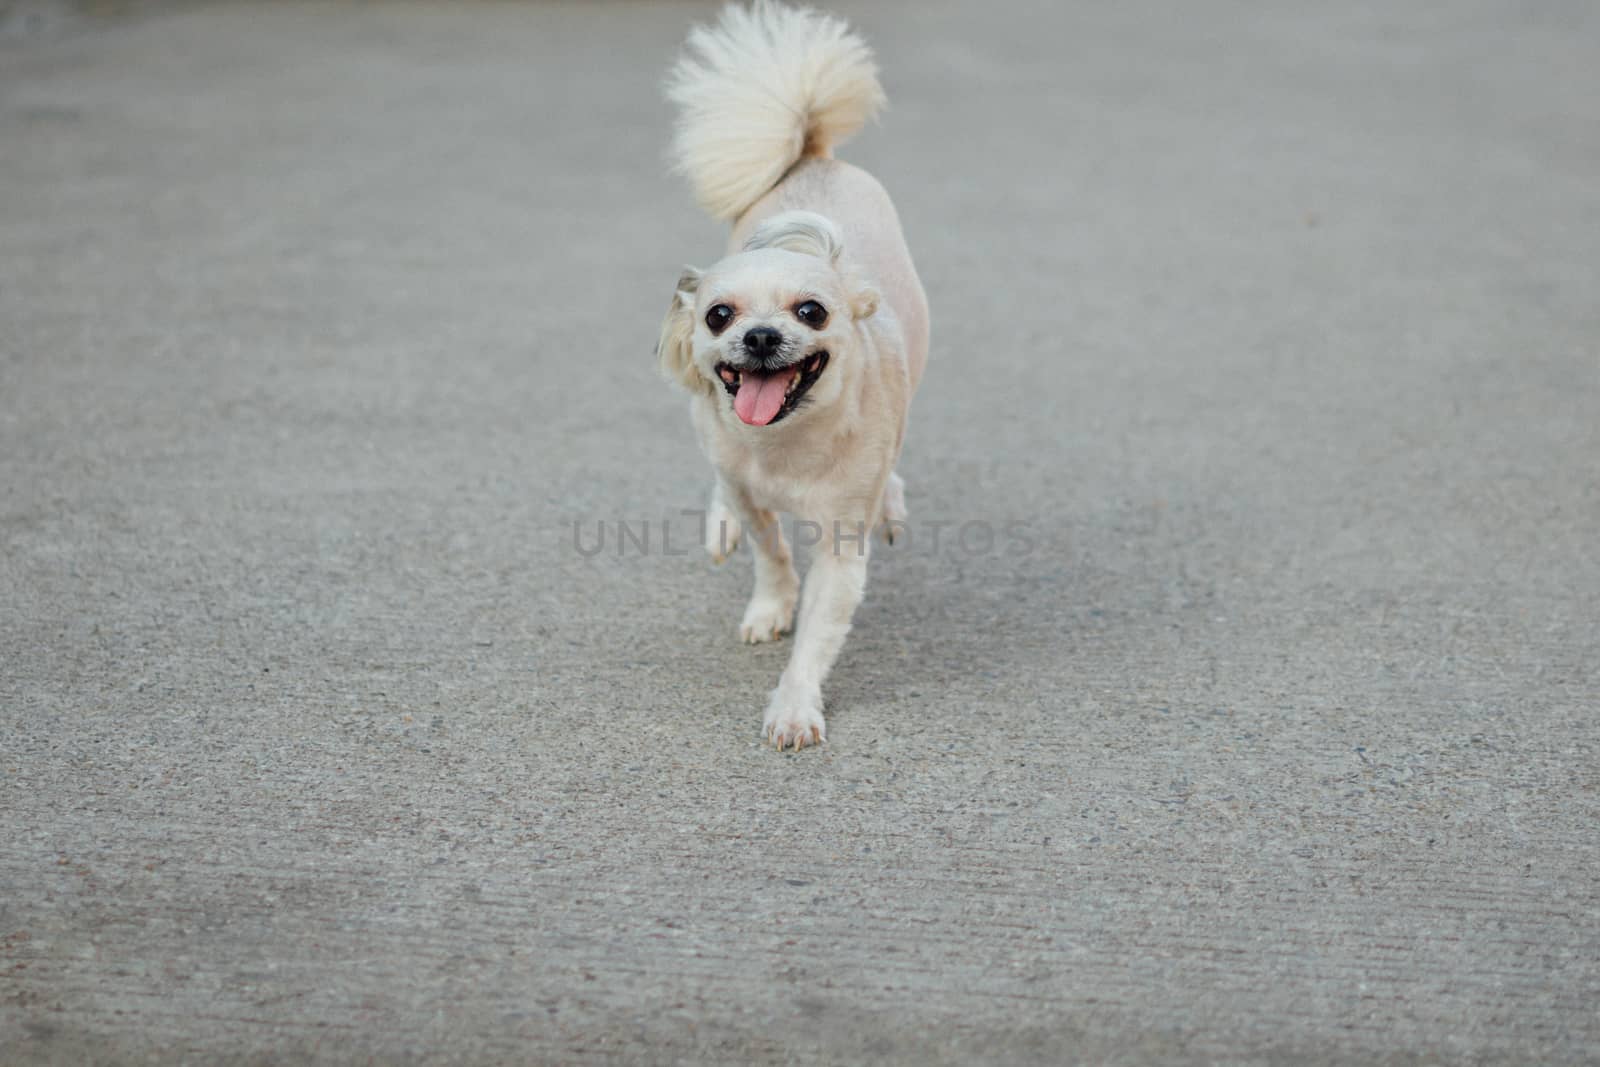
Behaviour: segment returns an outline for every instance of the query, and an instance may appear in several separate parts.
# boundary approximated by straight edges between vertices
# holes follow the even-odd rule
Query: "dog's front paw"
[[[772,693],[764,718],[763,729],[765,738],[780,751],[790,746],[797,751],[809,744],[820,745],[826,740],[826,730],[819,690],[805,690],[787,689],[781,685]]]
[[[749,603],[739,629],[741,638],[745,643],[752,644],[774,641],[791,630],[798,597],[792,593],[786,596],[754,595]]]

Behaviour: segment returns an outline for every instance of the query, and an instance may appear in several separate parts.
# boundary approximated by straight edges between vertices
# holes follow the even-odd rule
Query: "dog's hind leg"
[[[893,545],[905,532],[908,513],[904,495],[905,489],[904,482],[897,473],[891,471],[885,487],[881,507],[881,519],[876,531],[886,544]]]
[[[720,480],[714,485],[707,511],[704,532],[705,548],[715,564],[722,564],[738,547],[742,533],[742,525],[738,515],[730,508]]]

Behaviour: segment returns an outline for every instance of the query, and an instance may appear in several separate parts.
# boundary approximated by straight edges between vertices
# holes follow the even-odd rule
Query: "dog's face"
[[[721,418],[756,428],[771,427],[835,405],[853,378],[862,337],[857,321],[876,310],[876,295],[837,268],[837,260],[772,246],[733,254],[702,274],[691,270],[682,277],[662,330],[660,357],[664,370],[692,390],[709,390]]]

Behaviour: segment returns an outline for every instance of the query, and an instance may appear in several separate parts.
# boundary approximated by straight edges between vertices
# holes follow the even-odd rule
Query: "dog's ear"
[[[878,291],[871,285],[857,278],[849,279],[851,286],[850,305],[853,317],[858,320],[869,317],[874,314],[878,307],[880,299]]]
[[[693,350],[694,312],[695,294],[701,278],[701,272],[691,267],[686,267],[678,280],[671,304],[662,323],[657,352],[660,368],[665,376],[691,390],[709,385],[695,373],[692,360]]]

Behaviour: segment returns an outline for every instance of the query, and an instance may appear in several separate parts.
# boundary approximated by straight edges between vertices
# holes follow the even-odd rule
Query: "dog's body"
[[[678,162],[711,215],[734,223],[727,256],[705,272],[685,271],[663,326],[659,354],[664,372],[692,392],[692,420],[718,475],[707,523],[707,547],[719,562],[746,533],[755,556],[756,586],[739,631],[746,642],[774,640],[799,619],[793,655],[768,703],[763,732],[781,749],[824,740],[821,686],[839,653],[864,589],[870,530],[889,537],[906,516],[902,484],[895,473],[911,398],[926,363],[929,331],[926,300],[889,197],[870,174],[832,158],[832,146],[866,123],[883,101],[869,49],[837,19],[760,1],[750,10],[729,7],[716,27],[694,31],[668,91],[682,109],[675,146]],[[805,520],[820,534],[801,607],[800,584],[776,517],[781,511]]]

